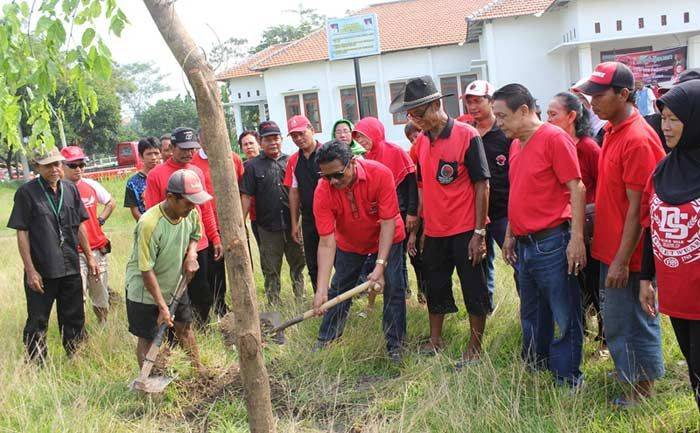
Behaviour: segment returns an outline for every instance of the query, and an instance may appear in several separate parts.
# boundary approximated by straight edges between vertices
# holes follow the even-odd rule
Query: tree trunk
[[[219,220],[230,284],[235,325],[236,344],[240,359],[240,372],[246,395],[250,432],[275,432],[275,422],[272,411],[269,380],[263,357],[260,324],[251,263],[247,248],[245,226],[242,216],[239,192],[231,156],[231,148],[218,86],[211,67],[177,15],[172,0],[143,0],[165,41],[185,73],[194,92],[202,131],[207,139],[212,178],[216,194]]]

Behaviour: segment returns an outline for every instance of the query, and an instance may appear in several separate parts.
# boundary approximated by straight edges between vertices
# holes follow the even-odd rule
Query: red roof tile
[[[551,7],[556,0],[493,0],[483,8],[468,18],[471,21],[476,21],[526,15],[540,13],[544,12]]]
[[[273,45],[245,59],[234,66],[216,75],[216,80],[221,81],[229,79],[250,76],[258,75],[261,73],[256,68],[259,63],[267,59],[290,43],[279,44]]]

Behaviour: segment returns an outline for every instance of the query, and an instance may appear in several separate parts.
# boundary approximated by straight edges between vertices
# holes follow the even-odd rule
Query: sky
[[[200,46],[208,50],[219,40],[223,41],[231,37],[245,38],[252,44],[257,44],[264,29],[272,25],[285,23],[294,24],[298,23],[298,14],[283,12],[290,9],[298,9],[299,3],[294,1],[270,0],[177,0],[175,4],[176,10],[183,22],[187,25],[191,35]],[[136,0],[118,0],[119,5],[132,23],[126,27],[119,39],[113,35],[106,36],[105,41],[112,51],[113,58],[117,63],[154,62],[166,76],[165,83],[172,91],[158,96],[158,99],[186,93],[186,78],[163,40],[142,1]],[[340,2],[324,0],[303,0],[303,7],[317,9],[319,13],[332,18],[345,15],[347,10],[358,10],[382,0],[347,0]]]

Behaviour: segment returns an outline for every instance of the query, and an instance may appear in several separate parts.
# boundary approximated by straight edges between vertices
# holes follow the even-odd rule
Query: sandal
[[[440,346],[436,346],[431,343],[426,343],[420,347],[418,351],[419,355],[424,356],[435,356],[444,349]]]

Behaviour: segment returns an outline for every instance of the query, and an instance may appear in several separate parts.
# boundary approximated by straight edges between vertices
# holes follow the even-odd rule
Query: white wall
[[[243,77],[228,81],[228,85],[231,97],[231,102],[235,104],[245,104],[253,102],[255,103],[266,98],[264,78],[260,75]]]

